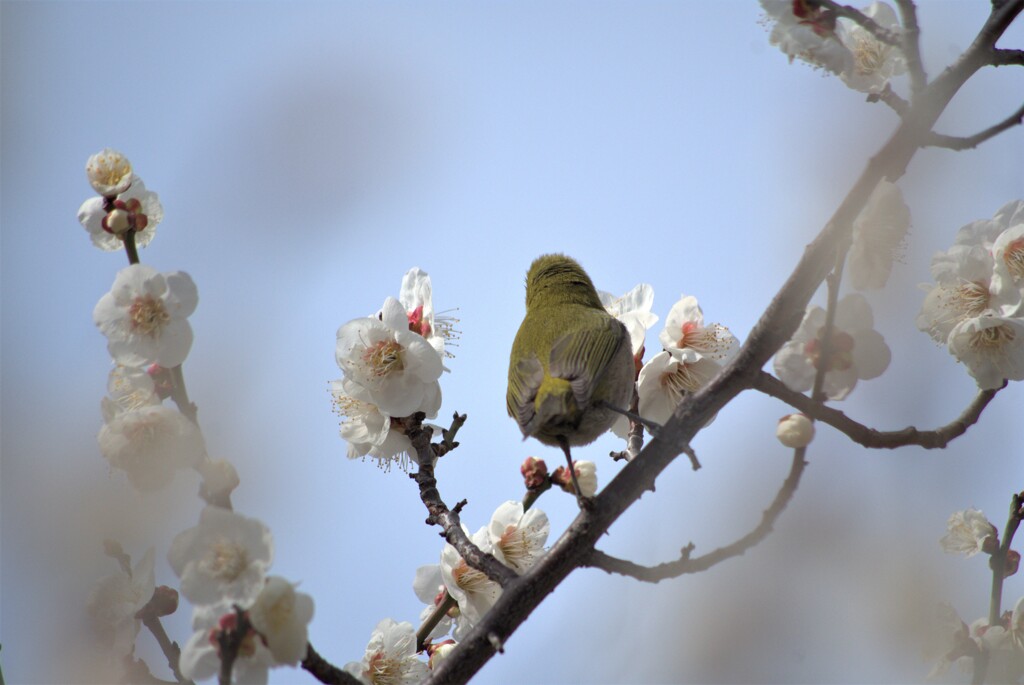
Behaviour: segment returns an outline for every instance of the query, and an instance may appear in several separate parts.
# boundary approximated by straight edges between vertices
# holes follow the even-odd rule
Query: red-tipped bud
[[[535,490],[541,488],[547,483],[548,475],[548,470],[546,464],[543,460],[531,456],[524,461],[521,467],[521,473],[524,478],[525,487],[529,490]]]

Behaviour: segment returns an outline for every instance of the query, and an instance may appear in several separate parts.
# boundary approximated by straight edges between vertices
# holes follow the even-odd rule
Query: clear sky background
[[[233,460],[242,476],[234,507],[271,527],[276,547],[272,572],[300,582],[317,603],[310,641],[338,666],[359,657],[380,618],[415,621],[421,609],[410,587],[417,565],[436,563],[442,546],[408,477],[347,460],[328,395],[337,326],[376,310],[413,265],[431,273],[437,310],[457,308],[462,336],[443,382],[442,420],[456,410],[470,415],[457,450],[439,465],[440,489],[450,503],[468,498],[463,520],[475,531],[501,502],[523,495],[518,466],[531,453],[559,464],[559,451],[524,442],[503,407],[508,350],[522,315],[524,270],[541,253],[561,250],[579,259],[600,288],[620,294],[640,281],[653,284],[660,321],[648,335],[649,350],[679,293],[697,295],[708,320],[728,325],[741,340],[896,121],[892,112],[770,47],[758,2],[427,2],[423,3],[4,2],[0,5],[2,290],[2,577],[0,581],[0,659],[7,683],[81,682],[102,678],[85,634],[84,603],[90,586],[115,565],[100,554],[103,538],[117,538],[136,559],[155,544],[158,583],[177,585],[164,556],[171,538],[198,519],[197,482],[186,473],[158,497],[139,497],[101,458],[95,442],[109,358],[90,313],[126,258],[94,250],[74,215],[91,192],[82,169],[88,156],[107,145],[123,151],[162,201],[166,217],[142,262],[192,274],[201,294],[185,376],[212,456]],[[1002,528],[1011,494],[1024,488],[1023,390],[1018,383],[999,395],[978,426],[944,451],[866,452],[822,427],[797,496],[764,544],[706,573],[649,586],[589,569],[572,574],[479,674],[479,683],[900,682],[921,680],[931,666],[917,647],[925,608],[946,599],[969,621],[986,613],[989,580],[985,561],[945,557],[937,543],[951,511],[976,505]],[[950,246],[957,228],[1024,196],[1024,129],[1017,128],[972,152],[922,151],[900,183],[913,213],[913,234],[885,292],[871,296],[878,326],[894,352],[890,372],[859,387],[839,408],[875,428],[934,427],[956,417],[976,392],[967,372],[914,326],[932,253]],[[698,474],[679,462],[611,530],[601,548],[647,564],[673,559],[690,540],[706,552],[753,529],[785,477],[791,455],[773,437],[785,406],[746,392],[694,441],[704,467]],[[970,134],[1008,116],[1022,101],[1024,69],[986,70],[963,90],[939,124],[943,132]],[[933,76],[969,44],[990,3],[922,2],[925,67]],[[573,499],[551,492],[537,504],[552,517],[553,538],[573,519]],[[618,470],[604,455],[619,444],[607,437],[577,454],[596,461],[602,485]],[[138,644],[156,674],[170,678],[147,633]],[[166,624],[174,640],[189,639],[185,607]],[[305,672],[278,668],[271,683],[314,682]],[[1017,22],[1002,44],[1024,48],[1024,24]],[[1005,592],[1010,605],[1024,593],[1024,580],[1011,578]]]

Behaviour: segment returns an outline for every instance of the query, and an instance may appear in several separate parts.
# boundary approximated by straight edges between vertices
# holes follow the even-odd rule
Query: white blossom
[[[636,384],[639,398],[639,413],[643,418],[658,423],[663,423],[667,421],[683,398],[705,386],[723,368],[720,363],[710,358],[686,354],[678,350],[674,352],[662,351],[650,359],[641,370]]]
[[[651,312],[654,297],[653,288],[648,284],[642,283],[637,285],[625,294],[617,297],[605,291],[598,291],[599,298],[606,311],[625,325],[630,335],[632,350],[635,357],[643,350],[647,330],[657,322],[659,317]]]
[[[596,465],[594,462],[585,460],[574,461],[574,469],[581,496],[586,497],[591,497],[596,494],[598,487],[598,481],[596,471]]]
[[[452,544],[445,544],[441,554],[440,564],[443,581],[449,593],[458,604],[462,617],[471,624],[476,624],[496,602],[501,593],[501,588],[495,581],[491,580],[482,572],[469,566]],[[487,528],[482,528],[472,536],[472,542],[484,552],[493,552]]]
[[[440,396],[438,380],[443,370],[441,355],[420,335],[409,330],[409,323],[403,306],[396,299],[388,298],[379,316],[352,320],[340,327],[337,336],[336,359],[346,378],[365,389],[367,396],[365,400],[377,406],[382,413],[396,417],[405,417],[417,411],[436,412]]]
[[[245,606],[252,602],[263,588],[266,571],[272,560],[272,537],[266,526],[259,521],[219,507],[207,506],[202,510],[199,525],[177,534],[167,555],[174,572],[181,578],[181,591],[193,604],[213,604],[227,599]]]
[[[891,359],[891,353],[880,333],[873,329],[873,317],[867,301],[860,294],[849,294],[839,302],[831,335],[828,362],[823,387],[830,400],[843,400],[860,380],[875,378],[885,371]],[[806,313],[793,338],[784,345],[774,358],[774,368],[777,375],[792,391],[803,392],[811,388],[821,359],[825,312],[821,307],[812,307]]]
[[[884,288],[890,274],[894,259],[901,255],[910,225],[910,212],[897,185],[883,179],[876,187],[864,208],[853,223],[853,240],[849,255],[849,275],[853,286],[859,290]]]
[[[986,314],[961,321],[949,334],[948,351],[964,364],[981,389],[992,389],[1000,387],[1005,380],[1024,380],[1024,318],[1010,318]]]
[[[127,190],[132,183],[133,173],[131,162],[117,150],[106,148],[101,151],[90,156],[86,165],[86,173],[90,184],[96,192],[102,196],[112,197]]]
[[[102,407],[105,422],[110,422],[117,416],[125,412],[140,409],[144,407],[161,405],[161,400],[157,393],[153,379],[145,370],[139,367],[130,367],[117,364],[113,367],[108,376],[108,397],[103,398]]]
[[[451,357],[451,353],[446,351],[446,343],[457,338],[458,333],[453,326],[458,322],[451,317],[438,315],[435,313],[432,301],[432,289],[430,276],[418,267],[413,267],[403,277],[400,290],[399,301],[405,309],[409,330],[422,336],[443,357]]]
[[[340,418],[339,434],[348,444],[347,456],[351,459],[369,457],[376,460],[380,466],[386,470],[396,461],[403,470],[407,467],[409,460],[419,463],[410,440],[381,409],[368,400],[369,394],[363,387],[347,379],[331,381],[333,410]],[[428,390],[428,397],[425,403],[428,417],[435,417],[440,404],[439,384],[435,383]]]
[[[761,4],[766,13],[766,20],[772,24],[769,41],[789,57],[790,61],[800,59],[815,68],[822,68],[833,73],[840,73],[850,64],[852,57],[836,36],[836,15],[830,10],[816,6],[805,0],[761,0]]]
[[[725,361],[734,356],[739,346],[738,341],[725,326],[716,323],[705,326],[702,311],[696,298],[684,294],[672,307],[666,320],[664,328],[659,335],[659,339],[664,349],[670,352],[677,352],[677,356],[687,361],[695,361],[700,358],[706,358],[717,361]]]
[[[313,599],[307,594],[296,592],[293,584],[278,576],[270,576],[249,610],[250,619],[254,628],[259,632],[277,664],[293,666],[306,657],[308,638],[308,625],[312,618],[314,609]]]
[[[100,299],[93,312],[94,321],[108,340],[108,350],[116,362],[129,366],[142,366],[153,362],[168,369],[180,365],[186,357],[191,347],[193,336],[187,317],[194,311],[198,301],[197,290],[190,277],[182,272],[160,273],[151,267],[134,263],[118,272],[111,290]]]
[[[997,538],[997,531],[994,525],[990,523],[980,510],[971,508],[966,510],[955,512],[950,516],[947,522],[947,534],[939,541],[945,552],[953,554],[962,554],[966,557],[971,557],[982,551],[988,538],[992,538],[993,543]]]
[[[109,420],[101,427],[97,438],[101,453],[113,469],[124,471],[132,485],[140,491],[155,491],[169,484],[177,471],[197,465],[205,453],[202,437],[197,426],[175,409],[158,405],[149,405],[126,411],[116,409],[117,403],[108,402],[103,405]]]
[[[795,413],[783,417],[779,420],[776,433],[779,441],[786,447],[795,448],[806,447],[813,439],[815,431],[814,424],[806,415]]]
[[[78,221],[86,229],[94,245],[104,251],[111,252],[123,249],[123,237],[129,228],[135,230],[134,241],[137,247],[145,247],[154,238],[156,228],[163,218],[163,209],[157,193],[147,190],[142,180],[135,175],[130,187],[116,195],[108,204],[104,197],[92,197],[83,202],[78,211]]]
[[[412,685],[426,678],[428,674],[427,664],[417,658],[415,629],[409,622],[398,623],[389,618],[379,622],[372,634],[361,662],[350,662],[343,669],[367,685]]]
[[[541,510],[534,508],[524,511],[522,502],[508,501],[498,507],[493,514],[487,530],[492,553],[494,557],[520,574],[529,570],[544,553],[544,546],[550,531],[550,525],[546,514]]]
[[[851,56],[845,68],[839,73],[840,77],[850,88],[867,93],[880,93],[894,76],[904,73],[907,67],[906,60],[900,48],[880,41],[869,31],[849,18],[840,18],[837,22],[836,35]],[[898,33],[900,29],[898,19],[892,7],[883,2],[874,2],[860,12],[872,19],[882,28]]]
[[[123,569],[99,580],[89,596],[88,611],[98,630],[115,656],[126,657],[132,653],[141,622],[135,615],[149,602],[155,590],[154,549],[150,548],[128,573]]]

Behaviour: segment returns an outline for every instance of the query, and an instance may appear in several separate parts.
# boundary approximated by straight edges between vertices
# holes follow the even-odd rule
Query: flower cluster
[[[917,319],[917,326],[939,343],[947,346],[950,353],[966,366],[981,389],[997,388],[1006,380],[1024,380],[1024,201],[1018,200],[1003,206],[991,220],[976,221],[961,228],[952,247],[932,258],[931,273],[936,282],[929,290]]]
[[[709,382],[738,350],[738,341],[725,326],[716,323],[705,325],[702,311],[695,296],[682,295],[670,310],[663,329],[658,336],[663,349],[640,367],[638,359],[637,389],[639,414],[650,421],[664,423],[684,396],[698,390]],[[620,417],[612,427],[617,436],[626,438],[629,424],[625,417]],[[633,315],[647,326],[658,320],[653,315],[643,318]],[[649,299],[645,304],[650,307]]]
[[[156,227],[163,218],[163,210],[157,194],[147,189],[139,176],[134,173],[130,161],[119,152],[108,148],[90,157],[86,165],[87,178],[99,196],[87,199],[78,210],[78,220],[87,231],[94,245],[104,251],[117,251],[123,247],[125,238],[129,231],[133,232],[135,244],[144,247],[153,239]]]
[[[220,633],[240,629],[234,605],[243,608],[248,628],[233,669],[238,682],[266,682],[268,668],[280,665],[294,666],[305,657],[309,624],[313,614],[313,602],[310,596],[296,591],[293,584],[277,576],[266,576],[273,554],[272,536],[263,523],[220,507],[210,506],[203,510],[198,525],[179,534],[172,543],[168,556],[169,563],[181,580],[181,591],[193,605],[193,635],[181,653],[181,671],[187,678],[196,679],[212,678],[220,669]]]
[[[426,272],[414,267],[403,278],[399,299],[388,297],[376,315],[350,321],[340,327],[337,333],[336,360],[345,376],[331,383],[334,410],[341,417],[340,436],[348,442],[348,458],[371,456],[386,467],[397,458],[404,467],[409,456],[415,460],[409,440],[397,420],[421,411],[429,418],[436,417],[441,403],[439,378],[444,370],[445,344],[456,336],[453,320],[437,317],[433,310],[430,278]]]
[[[905,72],[907,67],[905,56],[899,48],[880,39],[875,33],[849,18],[837,16],[835,12],[809,0],[760,0],[766,15],[766,22],[772,25],[769,41],[792,59],[800,59],[813,67],[837,74],[850,88],[867,93],[878,93],[885,89],[892,78]],[[899,24],[895,11],[886,3],[874,2],[860,11],[884,30],[898,34]]]
[[[131,484],[139,490],[152,491],[168,485],[177,470],[204,465],[207,459],[199,428],[180,412],[161,404],[171,384],[165,370],[182,365],[191,348],[193,336],[188,319],[198,304],[197,288],[189,276],[182,272],[161,273],[146,265],[133,263],[117,273],[110,291],[101,297],[93,311],[94,322],[107,339],[107,348],[116,366],[110,377],[109,396],[102,400],[104,423],[98,437],[101,452],[113,469],[125,472]],[[99,195],[84,202],[79,212],[79,220],[88,231],[95,245],[108,252],[122,247],[130,234],[134,244],[145,245],[151,240],[163,213],[156,194],[147,190],[122,153],[107,149],[90,157],[85,168],[90,183]],[[147,374],[146,368],[162,378],[159,387]]]

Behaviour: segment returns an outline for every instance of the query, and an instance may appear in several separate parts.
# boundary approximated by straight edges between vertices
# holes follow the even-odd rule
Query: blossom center
[[[1024,279],[1024,238],[1018,238],[1010,243],[1007,247],[1003,255],[1004,261],[1014,280],[1017,281]]]
[[[368,661],[367,671],[370,677],[371,682],[375,685],[389,685],[402,683],[403,671],[400,660],[388,658],[388,656],[383,650],[375,653]]]
[[[132,333],[154,337],[158,336],[162,328],[169,323],[171,318],[165,307],[163,302],[149,295],[137,297],[128,309],[128,320]]]
[[[498,544],[507,562],[514,568],[528,567],[532,563],[533,553],[525,532],[516,526],[509,525],[502,535]]]
[[[966,317],[976,316],[982,313],[988,306],[990,297],[990,293],[986,285],[976,282],[966,282],[957,286],[955,290],[955,308],[962,312]]]
[[[230,583],[237,579],[249,565],[247,550],[241,545],[228,539],[221,539],[210,545],[206,557],[202,560],[202,565],[206,573],[220,581]]]
[[[401,345],[393,340],[385,340],[376,343],[366,348],[361,359],[368,365],[370,374],[376,377],[384,377],[394,371],[401,371],[404,367],[401,354],[403,349]]]
[[[703,378],[695,372],[691,365],[679,362],[674,370],[664,372],[661,376],[660,383],[665,392],[677,403],[689,392],[696,392],[702,385]]]
[[[861,36],[856,40],[852,51],[856,70],[860,75],[869,76],[874,74],[879,71],[885,62],[885,57],[881,42],[873,38]]]
[[[843,331],[833,331],[829,341],[828,367],[824,371],[849,370],[853,365],[853,357],[854,339],[850,334]],[[804,349],[804,353],[816,369],[821,369],[823,346],[821,338],[824,333],[824,327],[818,331],[818,337],[807,342]]]
[[[969,343],[971,349],[978,352],[990,352],[995,351],[1012,342],[1016,336],[1014,329],[1010,325],[1002,324],[1004,325],[984,328],[977,331],[971,335]]]
[[[717,358],[725,354],[729,348],[728,329],[720,324],[714,324],[709,327],[702,327],[696,322],[688,321],[681,325],[681,336],[676,343],[678,348],[684,348],[688,347]]]
[[[486,575],[482,572],[469,566],[464,559],[460,559],[459,563],[452,569],[452,575],[457,585],[468,593],[472,593],[481,591],[489,580]]]

